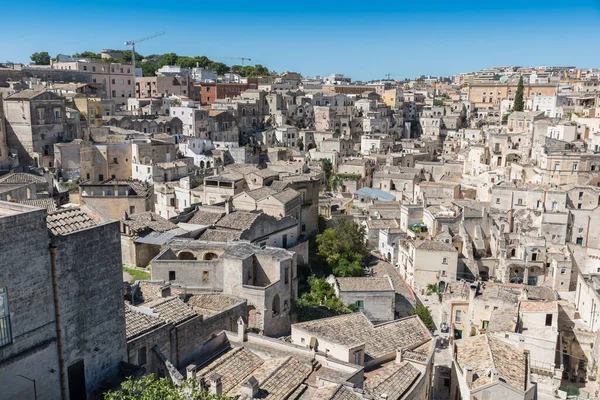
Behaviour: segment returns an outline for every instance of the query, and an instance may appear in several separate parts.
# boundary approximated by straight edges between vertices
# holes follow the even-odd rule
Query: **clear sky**
[[[398,79],[422,74],[436,76],[476,70],[497,65],[574,65],[578,67],[600,67],[600,0],[544,0],[415,1],[397,0],[328,2],[311,0],[277,1],[135,0],[31,0],[22,6],[13,1],[1,7],[7,13],[0,26],[0,61],[29,62],[29,54],[38,51],[48,51],[51,56],[104,48],[124,49],[123,41],[142,37],[164,30],[166,35],[141,43],[136,49],[142,54],[174,52],[180,55],[205,55],[228,64],[239,63],[233,60],[219,60],[218,57],[247,57],[276,71],[296,71],[309,76],[343,73],[355,79],[380,79],[388,72]]]

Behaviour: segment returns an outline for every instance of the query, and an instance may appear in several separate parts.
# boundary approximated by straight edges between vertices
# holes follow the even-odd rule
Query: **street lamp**
[[[33,383],[34,393],[34,400],[37,400],[37,395],[36,380],[34,379],[32,379],[20,374],[17,374],[18,376],[23,378]]]

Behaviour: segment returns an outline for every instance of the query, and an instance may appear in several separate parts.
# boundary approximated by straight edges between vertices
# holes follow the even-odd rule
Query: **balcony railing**
[[[10,320],[10,316],[0,317],[0,347],[7,345],[12,343],[12,337]]]

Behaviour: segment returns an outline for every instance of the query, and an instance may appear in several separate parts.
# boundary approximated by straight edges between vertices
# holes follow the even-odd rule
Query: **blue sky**
[[[398,79],[422,74],[438,76],[470,71],[497,65],[575,65],[579,67],[600,67],[600,1],[504,0],[407,2],[403,1],[331,2],[309,0],[297,1],[209,1],[101,0],[93,2],[88,0],[30,0],[24,8],[12,3],[8,10],[10,17],[3,20],[0,38],[0,61],[29,62],[29,55],[36,51],[47,51],[52,55],[105,48],[124,48],[123,42],[164,30],[167,34],[140,44],[136,49],[142,54],[173,52],[182,55],[206,55],[210,57],[248,57],[279,72],[289,70],[312,76],[343,73],[355,79],[378,79],[391,72]],[[219,60],[230,64],[232,60]]]

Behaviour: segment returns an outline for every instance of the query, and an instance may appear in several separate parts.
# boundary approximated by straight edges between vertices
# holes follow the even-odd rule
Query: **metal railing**
[[[7,345],[12,343],[12,337],[10,320],[10,316],[0,317],[0,347]]]

